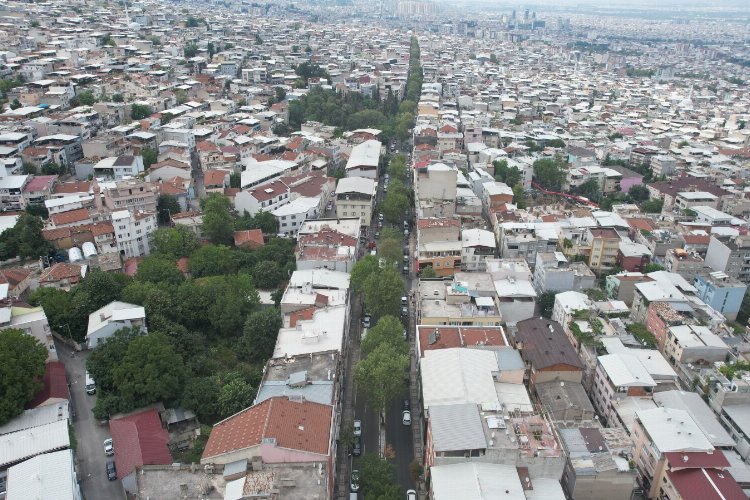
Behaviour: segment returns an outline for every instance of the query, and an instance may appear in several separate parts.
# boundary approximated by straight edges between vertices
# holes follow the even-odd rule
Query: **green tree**
[[[424,267],[424,268],[420,270],[420,278],[425,279],[429,279],[438,277],[433,267],[429,265]]]
[[[371,255],[367,255],[355,263],[350,274],[350,283],[355,292],[360,293],[364,293],[365,284],[370,276],[379,272],[378,258]]]
[[[241,174],[239,173],[232,173],[231,175],[230,173],[229,183],[229,187],[232,188],[240,188],[241,186]]]
[[[543,188],[554,191],[560,191],[567,172],[564,160],[559,155],[552,158],[545,158],[537,160],[533,163],[534,177],[535,181],[540,184]]]
[[[42,387],[40,381],[45,372],[45,362],[47,358],[47,349],[32,336],[19,329],[8,329],[0,331],[0,425],[4,424],[22,412],[26,404],[30,402]]]
[[[113,391],[115,387],[113,374],[115,367],[119,365],[126,353],[128,346],[133,339],[144,333],[138,328],[123,328],[118,330],[102,344],[98,346],[91,352],[86,361],[86,368],[96,382],[98,391],[106,393]]]
[[[202,229],[205,236],[213,243],[218,244],[231,245],[234,240],[234,226],[235,222],[234,217],[231,211],[231,205],[229,199],[221,193],[210,193],[202,202],[203,208]]]
[[[387,344],[392,346],[396,352],[404,354],[408,353],[408,346],[404,338],[404,327],[400,320],[394,316],[387,315],[380,318],[375,326],[369,329],[366,338],[362,341],[361,350],[364,355],[367,355],[380,345]]]
[[[253,400],[257,394],[257,390],[240,377],[236,376],[222,386],[218,396],[218,406],[222,418],[226,418],[252,405]]]
[[[193,277],[224,275],[237,273],[239,264],[237,256],[229,247],[221,245],[204,245],[196,250],[191,256],[189,263],[189,267]]]
[[[601,190],[597,181],[593,179],[590,179],[574,189],[573,191],[581,196],[588,198],[588,199],[596,202],[600,200],[601,196]]]
[[[358,362],[355,371],[355,379],[358,389],[362,393],[373,408],[379,413],[383,411],[389,403],[404,393],[405,387],[404,375],[409,363],[408,355],[398,352],[394,346],[388,343],[381,343],[372,350],[365,358]]]
[[[364,301],[368,311],[376,317],[381,317],[389,314],[394,315],[399,315],[400,299],[403,294],[404,288],[404,281],[400,274],[393,267],[387,267],[378,272],[370,275],[364,284]]]
[[[382,211],[385,219],[389,222],[395,224],[399,224],[405,217],[410,205],[410,200],[406,194],[390,189],[386,196],[382,207]],[[397,181],[392,181],[393,183]]]
[[[632,323],[627,326],[627,330],[631,333],[642,343],[649,348],[657,348],[658,344],[656,337],[648,330],[646,326],[640,323]]]
[[[219,402],[219,394],[221,390],[221,386],[215,375],[203,377],[195,377],[190,380],[185,387],[180,404],[183,407],[194,411],[200,422],[211,424],[215,423],[220,417]]]
[[[114,389],[125,403],[131,408],[135,408],[162,401],[169,403],[177,402],[181,395],[183,387],[189,375],[181,357],[174,350],[168,339],[162,335],[153,333],[145,336],[138,336],[131,340],[121,361],[113,369],[113,377]]]
[[[278,219],[270,212],[260,210],[254,216],[246,212],[236,220],[236,230],[258,229],[262,230],[264,234],[278,234],[279,224]]]
[[[136,279],[142,281],[153,283],[178,284],[183,281],[184,277],[176,265],[174,261],[159,255],[150,255],[139,263]]]
[[[157,203],[157,211],[159,222],[162,224],[169,224],[173,215],[178,213],[182,210],[176,197],[168,194],[163,194],[159,196]]]
[[[73,310],[72,296],[68,293],[62,290],[50,287],[40,287],[30,295],[28,301],[31,305],[43,307],[49,324],[52,330],[62,335],[68,335],[69,322],[74,318],[71,317]]]
[[[661,198],[657,198],[655,199],[651,199],[645,202],[641,205],[641,209],[646,213],[661,213],[665,201]]]
[[[147,147],[141,150],[141,154],[143,161],[144,165],[144,169],[148,170],[150,167],[152,165],[158,161],[158,152],[151,148]]]
[[[172,228],[159,228],[150,235],[150,243],[152,252],[158,254],[170,257],[176,259],[180,257],[191,255],[199,247],[199,242],[196,234],[190,229],[183,225],[177,225]]]
[[[43,222],[41,218],[26,212],[21,214],[13,228],[7,229],[0,234],[0,260],[5,260],[16,257],[20,257],[23,259],[31,258],[36,259],[42,256],[48,255],[52,247],[43,237],[41,231],[43,227]]]
[[[61,166],[54,162],[49,162],[42,165],[41,171],[43,175],[61,175],[65,169]]]
[[[122,94],[116,93],[111,96],[111,98],[112,102],[117,103],[122,103],[124,102],[124,98]],[[145,163],[145,158],[144,161]]]
[[[522,184],[514,184],[512,190],[513,188],[513,198],[514,204],[518,207],[516,208],[522,209],[526,208],[525,194]]]
[[[79,104],[86,106],[91,106],[97,102],[97,98],[92,91],[84,91],[76,96]]]
[[[360,487],[366,494],[366,499],[385,500],[399,499],[403,497],[403,493],[395,483],[395,466],[385,459],[381,458],[374,454],[365,454],[358,460],[358,466],[360,473]]]
[[[383,239],[382,235],[377,249],[378,257],[386,259],[391,262],[400,262],[402,259],[402,251],[401,238],[396,239],[394,238],[389,238]]]
[[[147,105],[137,104],[131,104],[131,118],[134,120],[141,120],[153,114],[153,111],[151,107]]]
[[[546,318],[551,318],[554,306],[556,292],[549,291],[544,293],[540,296],[539,305],[542,316]]]
[[[201,281],[199,288],[205,302],[209,304],[208,308],[200,313],[206,316],[209,322],[210,330],[220,337],[239,337],[243,331],[243,326],[247,317],[260,303],[259,295],[248,275],[234,275],[232,276],[216,276],[205,278]]]
[[[639,184],[637,184],[630,187],[628,191],[628,195],[636,202],[640,202],[648,200],[651,196],[647,187]]]
[[[279,287],[286,278],[286,274],[279,264],[274,261],[260,261],[254,266],[252,274],[255,285],[261,289],[267,290]]]
[[[742,303],[736,319],[737,323],[743,325],[747,325],[750,318],[750,290],[744,294]]]
[[[522,172],[514,166],[508,166],[507,160],[497,160],[493,162],[494,170],[494,177],[496,181],[505,183],[511,187],[522,182]]]
[[[11,110],[15,110],[21,108],[22,106],[21,102],[16,98],[9,104],[9,106]]]
[[[264,362],[273,354],[278,332],[282,325],[280,309],[274,308],[266,308],[249,315],[243,329],[243,335],[239,342],[238,353],[241,357],[249,361]]]
[[[654,263],[650,263],[643,266],[642,274],[646,274],[664,270],[666,269],[661,265]]]

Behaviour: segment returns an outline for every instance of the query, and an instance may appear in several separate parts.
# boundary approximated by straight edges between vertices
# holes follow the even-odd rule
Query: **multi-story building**
[[[377,188],[377,184],[373,179],[362,177],[346,177],[339,180],[335,193],[336,200],[335,204],[336,216],[340,218],[346,218],[359,217],[362,225],[368,227],[372,223],[373,209],[376,200]]]
[[[97,207],[100,211],[104,210],[115,211],[127,210],[134,211],[146,211],[151,212],[156,210],[157,200],[157,195],[153,188],[152,184],[136,179],[121,179],[123,180],[99,182],[94,189],[96,195],[98,190],[99,196],[95,196]]]
[[[637,397],[650,396],[657,384],[637,357],[624,353],[615,353],[598,357],[592,393],[592,399],[597,410],[610,426],[619,426],[620,424],[614,407],[623,399],[633,396]]]
[[[590,247],[590,252],[588,262],[589,267],[593,269],[597,269],[613,267],[617,264],[617,260],[621,238],[617,232],[611,228],[589,228],[586,233],[585,238],[586,245]]]
[[[144,256],[150,254],[150,245],[149,238],[151,233],[157,229],[157,218],[155,212],[150,212],[121,210],[112,213],[112,223],[114,230],[117,243],[117,247],[121,255],[127,258]]]
[[[635,449],[633,458],[640,475],[640,484],[648,493],[648,498],[662,498],[661,489],[666,483],[663,479],[669,469],[669,460],[666,454],[672,452],[694,452],[715,453],[714,448],[703,432],[691,417],[687,411],[662,407],[654,409],[637,411],[632,430],[631,435],[635,444]]]
[[[0,177],[0,207],[5,211],[15,211],[22,210],[25,205],[23,195],[24,189],[33,176],[27,175],[10,175],[8,176]]]
[[[447,284],[441,279],[439,280],[421,280],[419,284],[417,315],[417,323],[423,325],[486,326],[499,326],[504,320],[494,297],[482,296],[471,296],[468,285],[457,282]]]
[[[106,178],[118,180],[127,177],[136,177],[144,171],[143,158],[140,156],[125,155],[121,156],[103,158],[93,166],[93,176],[100,178]]]
[[[461,269],[463,244],[460,240],[460,220],[456,218],[427,218],[417,220],[417,259],[419,271],[427,267],[432,267],[438,276],[450,276]]]
[[[678,192],[676,196],[673,208],[674,211],[685,211],[698,206],[702,207],[706,206],[711,208],[718,209],[719,197],[709,192],[697,191],[689,191],[687,192]]]
[[[698,274],[705,271],[704,259],[695,253],[689,252],[683,249],[676,248],[674,249],[668,249],[664,261],[666,270],[681,275],[687,282],[693,283]]]
[[[371,179],[377,179],[378,175],[378,169],[382,144],[376,140],[369,140],[357,145],[353,149],[345,167],[346,177],[363,177]]]
[[[552,253],[558,250],[558,237],[557,230],[553,224],[543,223],[527,223],[505,222],[497,225],[496,229],[500,258],[524,258],[530,266],[535,264],[537,253]]]
[[[580,383],[583,376],[583,365],[578,355],[572,347],[559,323],[541,318],[532,318],[523,321],[519,321],[516,325],[517,331],[515,338],[517,348],[519,349],[529,371],[529,378],[531,386],[552,381],[560,381]]]
[[[697,290],[696,295],[715,310],[721,313],[730,321],[734,321],[741,307],[744,296],[747,290],[747,285],[737,280],[732,278],[724,272],[720,271],[716,271],[706,274],[699,274],[695,279],[694,283]]]
[[[480,229],[466,229],[461,232],[462,253],[461,251],[461,266],[463,271],[478,271],[482,272],[486,270],[486,258],[494,257],[496,249],[496,243],[494,235],[492,232]]]
[[[271,212],[289,203],[290,199],[290,193],[289,186],[284,182],[280,180],[275,180],[257,186],[241,190],[235,197],[234,205],[239,214],[247,213],[253,216],[260,211]]]
[[[538,292],[542,293],[550,291],[557,292],[586,290],[595,286],[595,276],[582,261],[570,263],[562,252],[537,253],[536,264],[534,270],[534,285]]]
[[[669,328],[663,352],[668,361],[674,365],[681,363],[695,363],[701,365],[725,360],[730,349],[724,341],[707,327],[698,325],[677,325]]]
[[[735,278],[744,283],[750,283],[750,236],[746,235],[740,235],[733,237],[724,237],[713,234],[711,237],[705,260],[705,264],[715,271],[722,271],[730,277]]]
[[[640,272],[651,261],[652,253],[648,247],[642,244],[633,242],[629,240],[624,240],[619,242],[619,248],[617,257],[617,261],[620,267],[629,272]]]

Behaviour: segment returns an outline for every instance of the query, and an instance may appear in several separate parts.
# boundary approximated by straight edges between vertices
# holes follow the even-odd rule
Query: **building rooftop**
[[[559,323],[541,318],[532,318],[516,323],[517,330],[516,339],[524,358],[528,360],[536,370],[541,370],[554,367],[560,364],[567,365],[582,370],[583,366],[578,356]]]
[[[467,404],[433,405],[430,409],[429,423],[435,453],[456,451],[485,449],[487,445],[480,416],[479,408],[476,404],[468,403]]]
[[[527,500],[515,466],[508,465],[472,462],[433,466],[430,471],[431,475],[432,490],[435,498],[460,498],[464,500],[488,500],[501,498],[505,500]]]
[[[70,444],[67,420],[61,420],[38,426],[0,435],[0,467],[8,466],[41,454],[68,448]]]
[[[712,451],[714,447],[691,417],[687,411],[663,407],[654,409],[637,411],[636,416],[660,452],[677,451]]]
[[[168,432],[163,428],[157,409],[151,408],[144,411],[139,411],[123,416],[111,419],[109,425],[114,447],[117,451],[115,455],[115,459],[118,479],[121,479],[133,472],[136,466],[142,465],[165,464],[171,464],[173,460],[167,445],[169,440]]]
[[[266,365],[264,376],[253,404],[259,403],[273,397],[282,396],[294,396],[301,397],[308,401],[331,405],[333,404],[334,386],[339,356],[336,351],[297,356],[288,359],[282,358],[269,360]]]
[[[63,500],[74,500],[82,497],[76,480],[73,455],[72,450],[61,450],[53,452],[41,454],[9,468],[7,472],[6,500],[17,500],[53,498]]]
[[[42,406],[26,410],[0,427],[0,435],[40,426],[59,421],[66,421],[70,418],[69,403],[67,400],[55,404]]]
[[[508,344],[502,327],[443,326],[417,325],[418,346],[421,357],[428,350],[462,347],[483,346],[504,346]]]

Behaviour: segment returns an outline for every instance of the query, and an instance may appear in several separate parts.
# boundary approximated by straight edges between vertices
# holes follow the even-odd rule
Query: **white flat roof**
[[[320,204],[320,197],[300,197],[270,212],[276,217],[306,213]]]
[[[347,161],[346,170],[353,168],[364,167],[368,167],[377,168],[379,161],[381,148],[382,144],[378,141],[374,140],[368,140],[352,148],[349,160]]]
[[[75,472],[73,461],[72,450],[62,450],[51,453],[41,454],[9,468],[7,479],[7,493],[6,500],[18,500],[54,498],[60,500],[73,500],[81,498],[79,487],[75,479]]]
[[[0,467],[20,461],[43,453],[66,448],[70,445],[67,419],[28,429],[22,430],[0,436]]]
[[[145,319],[145,309],[141,306],[118,301],[114,301],[94,312],[89,315],[87,334],[89,336],[111,322],[125,321],[139,319]]]
[[[340,352],[342,348],[344,325],[346,317],[346,306],[342,305],[316,310],[312,320],[298,320],[295,328],[283,328],[279,331],[273,357],[278,358],[335,350]]]
[[[350,276],[349,273],[325,269],[312,269],[308,270],[297,270],[293,272],[290,278],[288,286],[293,287],[300,288],[309,283],[315,288],[344,289],[348,289]]]
[[[436,499],[487,500],[527,500],[515,465],[511,465],[471,462],[432,466],[430,470],[431,474],[432,490]]]
[[[626,387],[631,386],[652,387],[656,386],[656,383],[636,357],[629,354],[618,353],[601,356],[597,359],[615,387]]]
[[[654,400],[659,406],[687,411],[712,444],[717,447],[733,447],[735,444],[732,438],[719,422],[716,415],[698,393],[676,390],[657,392],[653,395]]]
[[[354,176],[352,177],[345,177],[339,180],[335,190],[336,195],[350,193],[360,193],[369,196],[374,196],[377,188],[377,182],[372,179]]]
[[[715,449],[687,411],[662,407],[650,410],[642,410],[635,412],[638,418],[660,452],[679,451],[710,451]]]
[[[443,404],[463,404],[467,403],[497,405],[499,401],[491,373],[499,371],[497,358],[493,352],[473,349],[457,348],[430,350],[425,351],[421,363],[424,406],[427,411],[432,405]]]
[[[59,421],[66,421],[69,417],[69,401],[62,401],[52,405],[41,406],[37,408],[26,410],[20,415],[12,419],[0,427],[0,435],[40,426]]]

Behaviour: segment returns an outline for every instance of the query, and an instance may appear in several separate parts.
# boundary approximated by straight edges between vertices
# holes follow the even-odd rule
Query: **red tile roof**
[[[173,460],[169,452],[167,445],[169,438],[168,433],[162,426],[157,410],[152,408],[145,411],[114,419],[109,424],[115,450],[115,459],[118,479],[122,479],[133,471],[136,466],[145,465],[162,465],[171,464]]]
[[[711,468],[707,469],[688,469],[677,471],[668,471],[667,475],[682,498],[687,499],[714,500],[747,500],[747,496],[730,473],[726,471]]]
[[[5,283],[9,284],[11,290],[20,283],[24,281],[31,273],[30,269],[22,268],[8,268],[0,270],[0,283]]]
[[[264,438],[275,438],[277,447],[322,455],[329,455],[330,428],[332,413],[332,406],[306,401],[291,400],[286,397],[274,397],[242,411],[214,425],[201,459],[205,460],[235,451],[249,448],[260,445]]]
[[[54,183],[58,177],[57,175],[49,175],[45,176],[35,176],[24,186],[23,191],[27,193],[32,192],[49,189]]]
[[[261,229],[253,229],[249,230],[235,231],[234,238],[235,246],[247,246],[252,248],[256,248],[264,245],[263,233]]]
[[[197,151],[210,152],[218,152],[219,150],[218,146],[215,144],[211,142],[207,141],[202,141],[198,143],[197,142],[196,147]]]
[[[286,184],[278,180],[263,184],[250,190],[250,194],[259,202],[267,201],[277,197],[283,193],[289,192]]]
[[[695,245],[708,245],[710,242],[710,235],[701,235],[687,234],[683,236],[686,244]]]
[[[651,219],[643,218],[626,218],[625,220],[631,228],[639,230],[643,230],[651,232],[655,230],[657,226],[655,224]]]
[[[55,225],[60,225],[71,224],[71,223],[84,221],[90,219],[89,211],[85,208],[79,208],[81,209],[72,210],[65,212],[58,213],[50,215],[50,218]]]
[[[81,193],[88,193],[91,186],[91,182],[85,181],[79,182],[68,182],[55,185],[53,192],[55,194]]]
[[[295,328],[298,321],[305,320],[312,320],[314,316],[315,311],[317,310],[317,306],[311,306],[306,308],[290,313],[290,322],[289,324],[290,328]]]
[[[422,356],[426,350],[431,350],[473,346],[477,345],[500,346],[506,346],[501,327],[469,327],[465,326],[457,327],[435,326],[419,326],[418,331],[420,346],[420,356]],[[430,344],[430,335],[437,332],[436,338],[436,342]]]
[[[44,271],[39,279],[40,283],[54,283],[65,279],[69,279],[71,283],[77,283],[81,278],[81,266],[75,264],[57,263]]]
[[[447,218],[429,218],[427,219],[419,219],[417,223],[417,227],[421,230],[426,228],[437,227],[460,227],[460,223],[459,219]]]
[[[723,453],[719,449],[711,453],[703,452],[665,452],[664,454],[670,464],[672,470],[691,468],[725,468],[731,465]]]
[[[227,170],[213,169],[208,169],[204,174],[204,185],[208,187],[213,186],[223,186],[224,184],[226,175],[229,173]]]
[[[112,223],[108,222],[101,222],[90,225],[91,232],[95,236],[99,236],[107,234],[114,234],[114,229]]]
[[[71,235],[71,228],[67,227],[61,228],[42,229],[42,235],[45,240],[51,242],[70,237]]]
[[[46,364],[45,371],[42,381],[44,386],[35,396],[33,400],[27,405],[27,408],[35,408],[43,405],[50,400],[67,400],[69,396],[67,381],[64,364],[57,361],[51,361]]]

